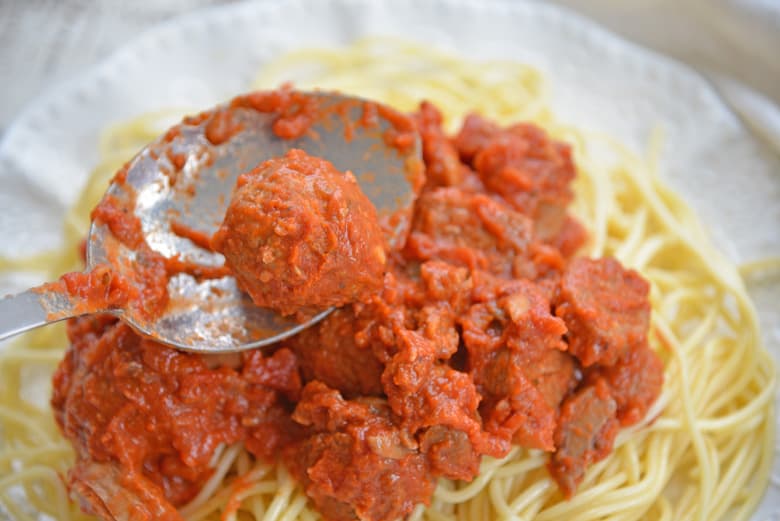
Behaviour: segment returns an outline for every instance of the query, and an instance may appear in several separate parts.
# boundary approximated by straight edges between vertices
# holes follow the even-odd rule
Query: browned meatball
[[[212,241],[214,249],[222,253],[242,289],[246,291],[257,305],[274,309],[285,315],[294,315],[304,318],[328,307],[364,300],[381,290],[386,257],[383,238],[374,206],[361,191],[352,174],[340,172],[329,162],[294,149],[284,156],[266,161],[250,172],[240,176],[223,222]]]

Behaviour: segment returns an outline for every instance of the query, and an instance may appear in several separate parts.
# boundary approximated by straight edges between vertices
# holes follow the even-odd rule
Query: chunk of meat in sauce
[[[525,376],[518,356],[506,350],[501,350],[472,365],[472,375],[484,398],[484,402],[479,406],[486,430],[506,441],[512,441],[524,447],[552,451],[554,447],[553,442],[553,435],[555,427],[555,411],[547,402],[537,388],[533,386]]]
[[[222,225],[213,238],[213,248],[222,253],[242,289],[248,292],[257,305],[274,309],[285,315],[297,314],[300,318],[306,318],[325,308],[363,300],[380,291],[386,258],[383,235],[378,223],[375,208],[362,192],[351,174],[339,172],[331,163],[294,149],[285,156],[266,161],[252,171],[240,176]]]
[[[552,315],[550,303],[537,284],[527,280],[516,279],[512,280],[503,279],[481,271],[472,272],[474,289],[471,296],[473,304],[470,311],[478,312],[473,323],[461,322],[464,327],[463,338],[475,348],[483,349],[508,344],[514,349],[519,351],[540,346],[561,350],[567,349],[561,338],[566,331],[566,327],[561,319]]]
[[[435,344],[416,332],[398,329],[394,332],[399,349],[386,366],[381,380],[390,406],[394,413],[401,418],[404,426],[411,432],[415,432],[422,428],[438,424],[464,427],[463,430],[475,432],[479,430],[476,413],[478,398],[475,387],[467,375],[437,362]]]
[[[517,443],[527,447],[552,450],[556,411],[561,399],[575,385],[574,362],[561,349],[565,347],[561,339],[565,329],[561,320],[551,315],[549,303],[533,283],[526,281],[505,281],[477,273],[475,285],[480,290],[473,296],[477,301],[460,320],[463,330],[462,336],[468,352],[468,366],[472,377],[484,399],[480,409],[487,430],[504,439],[512,439]]]
[[[549,139],[545,131],[534,125],[521,123],[502,129],[478,116],[473,115],[466,118],[463,128],[454,141],[462,158],[470,162],[488,190],[500,196],[517,210],[533,219],[536,236],[546,242],[553,240],[560,233],[566,218],[566,206],[572,201],[573,193],[569,185],[576,175],[570,148],[567,144]]]
[[[385,277],[384,291],[368,304],[355,306],[358,327],[355,336],[356,343],[362,347],[370,347],[381,364],[387,364],[400,348],[395,336],[396,328],[415,331],[432,343],[435,358],[445,360],[450,358],[458,349],[459,335],[456,324],[456,318],[465,308],[471,288],[471,280],[467,269],[439,261],[430,261],[420,264],[400,265],[393,263]]]
[[[605,367],[596,366],[588,372],[586,379],[591,380],[601,377],[606,382],[617,405],[617,416],[623,426],[629,426],[644,418],[648,410],[660,394],[664,378],[663,371],[664,367],[661,358],[645,344],[628,350],[614,365]]]
[[[645,343],[650,318],[649,285],[636,271],[624,269],[616,259],[606,258],[596,260],[579,258],[570,263],[562,279],[556,305],[556,315],[564,320],[569,331],[567,336],[570,351],[587,367],[597,363],[604,365],[613,365],[632,347]]]
[[[588,466],[606,457],[611,453],[615,437],[620,423],[615,417],[617,406],[604,381],[598,379],[594,384],[585,386],[564,401],[555,435],[556,452],[552,456],[549,466],[550,472],[567,498],[571,497],[579,484],[583,479]]]
[[[407,442],[401,431],[393,422],[391,411],[383,399],[344,400],[339,393],[316,381],[307,384],[292,418],[313,432],[303,441],[286,451],[285,456],[293,474],[303,485],[306,492],[326,520],[337,521],[368,519],[376,521],[393,521],[406,515],[419,503],[428,504],[435,485],[434,477],[429,473],[426,458]]]
[[[318,380],[348,397],[357,396],[377,396],[382,393],[381,378],[383,367],[370,348],[357,346],[355,339],[356,330],[359,326],[352,308],[348,307],[334,311],[318,324],[303,331],[285,343],[297,354],[305,381]]]
[[[288,426],[293,424],[283,406],[283,399],[297,400],[301,386],[294,354],[283,348],[266,358],[258,350],[244,354],[241,368],[210,367],[206,357],[182,352],[141,338],[121,321],[97,315],[71,321],[67,328],[72,345],[54,375],[52,405],[57,423],[65,436],[73,442],[78,458],[68,477],[86,501],[101,499],[96,488],[91,495],[84,476],[92,476],[98,463],[107,472],[116,464],[122,469],[120,483],[111,483],[111,473],[101,481],[101,490],[110,490],[114,487],[138,492],[139,511],[165,512],[192,499],[211,474],[210,462],[217,446],[245,440],[248,448],[259,457],[271,459],[283,440],[289,437]],[[97,514],[107,505],[87,505],[86,510]]]
[[[442,471],[453,472],[444,476],[454,479],[471,479],[478,468],[473,464],[479,453],[488,453],[495,456],[503,455],[509,447],[496,445],[482,431],[477,411],[479,396],[473,382],[468,374],[454,369],[437,361],[435,344],[416,332],[398,329],[395,333],[398,351],[386,366],[382,379],[389,406],[398,417],[404,430],[412,435],[419,435],[429,428],[437,427],[436,437],[443,436],[446,432],[450,455],[454,458],[447,462],[435,463],[433,454],[429,453],[430,463]]]
[[[530,349],[515,355],[519,358],[518,364],[523,368],[523,372],[528,380],[539,392],[550,407],[557,410],[565,396],[577,386],[579,375],[578,365],[572,356],[565,352],[553,349]]]
[[[466,432],[444,425],[434,425],[424,430],[418,438],[420,450],[426,457],[430,470],[434,475],[458,480],[471,481],[478,473],[482,454],[477,450]]]
[[[407,254],[419,260],[438,259],[474,269],[488,270],[504,276],[511,276],[527,263],[532,235],[532,223],[528,218],[486,195],[466,192],[458,188],[440,188],[424,193],[417,202],[412,232],[407,242]]]
[[[172,504],[159,500],[160,488],[142,475],[132,471],[128,473],[115,463],[101,463],[85,461],[77,464],[69,474],[69,488],[84,512],[92,513],[106,520],[159,521],[184,521],[181,516]]]

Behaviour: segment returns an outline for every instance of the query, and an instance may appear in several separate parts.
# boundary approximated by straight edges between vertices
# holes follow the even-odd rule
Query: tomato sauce
[[[205,136],[212,145],[219,145],[227,141],[242,130],[242,126],[234,120],[229,110],[221,109],[216,111],[208,121],[205,128]]]
[[[170,229],[172,233],[180,237],[188,239],[195,245],[207,251],[211,251],[211,235],[205,232],[193,228],[173,218],[170,222]]]
[[[101,316],[77,319],[69,324],[70,348],[55,374],[52,404],[59,427],[76,449],[77,459],[67,478],[83,509],[107,518],[180,520],[176,509],[193,497],[213,471],[210,462],[218,445],[242,442],[254,458],[286,465],[326,520],[390,521],[408,515],[417,504],[429,504],[438,478],[472,480],[484,455],[502,457],[515,445],[550,452],[549,470],[565,497],[574,494],[589,465],[610,454],[618,428],[639,422],[659,395],[663,379],[663,363],[647,344],[650,310],[647,281],[614,260],[575,257],[587,235],[567,210],[575,169],[569,148],[528,123],[502,127],[477,115],[469,116],[457,136],[444,134],[438,109],[426,102],[412,118],[423,143],[424,169],[408,236],[379,259],[380,233],[358,199],[353,186],[334,181],[332,167],[299,151],[260,167],[242,179],[234,203],[249,205],[245,214],[226,218],[229,230],[218,233],[213,243],[229,257],[229,266],[251,294],[254,275],[274,289],[255,288],[261,302],[295,310],[335,290],[344,305],[318,324],[264,352],[250,351],[229,358],[183,353],[140,337],[118,320]],[[233,103],[269,111],[285,107],[277,131],[289,137],[305,132],[316,106],[294,104],[295,93],[283,90],[241,97]],[[356,250],[354,261],[326,271],[328,252],[340,255]],[[258,198],[238,192],[262,181],[269,193]],[[343,193],[332,203],[310,191],[320,185],[326,194]],[[327,231],[346,216],[351,232]],[[289,276],[295,278],[297,293],[282,285]],[[362,118],[370,125],[376,118],[370,106]],[[317,172],[312,178],[303,174],[303,165]],[[275,174],[288,171],[288,184]]]
[[[96,221],[106,225],[111,233],[123,244],[132,249],[140,247],[145,241],[140,220],[136,216],[131,214],[129,208],[135,206],[120,201],[117,195],[107,194],[92,212],[91,217],[92,221]]]
[[[99,265],[88,272],[82,273],[78,272],[65,274],[56,282],[44,284],[32,290],[41,294],[57,293],[67,295],[70,303],[70,310],[59,311],[54,309],[48,310],[47,320],[55,320],[70,316],[122,308],[139,297],[138,288],[106,265]],[[47,305],[44,298],[42,302]]]

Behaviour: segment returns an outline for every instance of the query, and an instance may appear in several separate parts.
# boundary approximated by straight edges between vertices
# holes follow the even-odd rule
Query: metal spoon
[[[363,191],[376,207],[380,216],[400,215],[388,237],[391,244],[405,234],[414,197],[412,172],[421,167],[419,139],[403,151],[387,144],[386,133],[393,124],[380,113],[376,126],[355,125],[363,115],[365,100],[329,93],[313,92],[304,94],[315,98],[320,109],[339,106],[341,110],[323,110],[305,135],[295,140],[279,139],[271,127],[279,115],[231,105],[216,107],[194,124],[184,123],[140,151],[129,164],[125,184],[112,182],[105,196],[124,197],[129,189],[134,192],[130,211],[139,217],[147,246],[167,258],[178,253],[183,260],[211,267],[222,266],[224,259],[220,254],[202,248],[171,230],[171,218],[210,236],[221,223],[238,175],[269,158],[279,156],[294,147],[331,161],[338,169],[352,171]],[[292,335],[324,318],[331,310],[325,310],[307,322],[299,323],[253,304],[249,297],[239,290],[232,276],[200,280],[186,273],[178,273],[168,281],[169,301],[165,310],[152,320],[142,318],[130,306],[123,309],[91,309],[88,304],[49,284],[0,299],[0,340],[46,324],[84,314],[110,313],[119,317],[142,334],[180,349],[202,352],[229,352],[268,345]],[[106,262],[119,274],[132,274],[138,252],[119,243],[105,224],[93,222],[89,232],[87,250],[87,271]],[[229,111],[231,118],[241,126],[240,132],[221,144],[214,145],[205,137],[208,120],[219,111]],[[170,175],[175,168],[173,159],[181,165],[174,184]]]

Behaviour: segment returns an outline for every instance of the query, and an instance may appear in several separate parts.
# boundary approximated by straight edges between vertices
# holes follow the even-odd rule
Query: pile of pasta
[[[271,88],[291,79],[299,88],[333,89],[381,101],[410,112],[425,98],[443,111],[449,130],[455,130],[466,113],[475,111],[504,124],[530,120],[573,146],[578,172],[574,212],[590,233],[584,253],[594,257],[613,256],[651,281],[652,320],[651,345],[665,361],[664,391],[643,422],[619,433],[613,454],[591,467],[573,499],[565,501],[546,470],[547,454],[515,447],[503,460],[484,458],[479,476],[470,483],[441,480],[429,507],[417,506],[411,520],[617,520],[748,519],[763,494],[771,471],[773,447],[775,364],[761,343],[756,314],[737,268],[712,247],[706,233],[688,205],[662,182],[656,169],[657,146],[641,158],[612,137],[562,124],[553,117],[543,76],[533,68],[509,61],[475,63],[406,41],[375,37],[333,50],[305,49],[282,55],[263,69],[254,87]],[[60,521],[88,519],[70,500],[63,478],[74,457],[69,444],[59,434],[48,406],[50,376],[67,345],[61,325],[28,334],[0,353],[0,518],[38,519],[38,511]],[[214,456],[214,474],[200,494],[180,511],[187,520],[312,520],[320,518],[284,467],[256,462],[240,445],[221,447]],[[64,230],[65,248],[28,259],[0,259],[0,270],[39,268],[50,280],[68,270],[79,269],[76,246],[86,233],[90,213],[116,169],[143,146],[161,133],[180,113],[169,111],[144,116],[106,129],[100,146],[103,159],[67,217]]]

